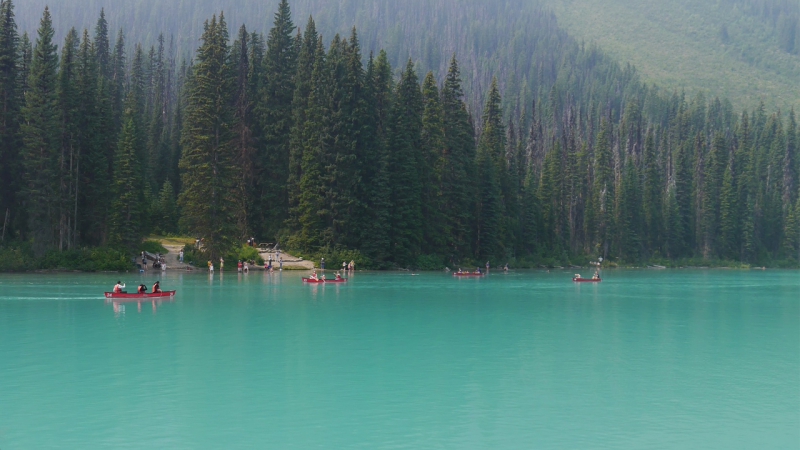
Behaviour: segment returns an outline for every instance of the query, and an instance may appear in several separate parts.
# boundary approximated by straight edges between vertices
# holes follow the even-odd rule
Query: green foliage
[[[474,4],[449,9],[448,21],[472,10],[487,24],[485,29],[466,21],[453,41],[471,69],[463,82],[456,56],[421,50],[418,62],[406,57],[419,49],[414,40],[428,36],[423,49],[442,41],[428,30],[363,62],[360,35],[353,29],[326,42],[311,18],[302,34],[296,34],[287,2],[282,0],[267,40],[242,26],[232,46],[222,14],[205,23],[201,45],[193,61],[179,64],[161,35],[149,49],[137,43],[128,62],[122,34],[111,52],[104,12],[96,24],[94,40],[68,31],[59,63],[47,10],[43,17],[35,51],[26,37],[19,38],[20,58],[6,59],[14,23],[9,2],[0,3],[0,90],[3,107],[15,111],[14,99],[26,99],[18,114],[0,114],[0,172],[12,178],[0,187],[4,233],[60,265],[51,253],[109,244],[135,252],[144,234],[186,232],[204,238],[203,252],[190,248],[186,258],[203,267],[208,259],[253,259],[253,250],[236,247],[243,236],[279,237],[284,248],[314,257],[357,259],[359,267],[436,267],[486,261],[559,266],[603,256],[617,264],[635,264],[650,257],[739,259],[754,264],[782,264],[796,255],[797,202],[800,171],[795,116],[767,112],[765,105],[739,115],[729,101],[699,94],[691,98],[642,83],[634,67],[618,65],[593,46],[581,45],[557,26],[552,16],[515,0],[503,0],[517,12]],[[395,81],[390,61],[401,53],[406,64]],[[509,44],[491,30],[518,30]],[[738,42],[736,27],[728,26],[728,40]],[[428,66],[430,70],[421,86],[417,72]],[[369,23],[367,30],[385,29],[386,23]],[[419,23],[436,19],[427,8]],[[783,34],[791,23],[776,16]],[[471,114],[482,103],[483,115]]]
[[[233,119],[232,99],[219,93],[231,94],[233,85],[227,64],[229,54],[227,26],[221,14],[218,21],[215,15],[206,25],[190,85],[189,100],[186,109],[186,132],[182,134],[181,180],[183,188],[178,200],[182,210],[182,221],[184,228],[203,237],[207,250],[215,260],[226,251],[236,239],[237,216],[241,205],[236,194],[235,155],[230,133]]]
[[[446,263],[445,258],[438,255],[420,255],[417,259],[416,263],[414,267],[416,269],[424,271],[431,271],[440,270],[446,267]]]
[[[390,231],[391,253],[394,261],[402,266],[411,264],[419,254],[423,236],[422,195],[422,183],[420,171],[423,159],[421,141],[423,102],[418,78],[415,71],[413,62],[409,60],[397,86],[390,116],[387,135],[389,152],[388,168],[392,207]]]
[[[144,240],[137,248],[137,253],[143,251],[155,254],[165,254],[169,252],[159,241],[149,240]]]
[[[114,161],[113,198],[109,231],[110,236],[109,240],[112,244],[132,249],[140,242],[143,234],[143,214],[145,205],[141,189],[142,181],[137,165],[139,148],[139,132],[136,125],[134,99],[130,94],[127,102],[126,117]]]
[[[224,257],[226,261],[234,263],[229,265],[229,269],[235,269],[236,267],[235,261],[251,261],[258,265],[262,265],[265,261],[260,256],[258,250],[255,248],[244,245],[240,247],[234,248]]]
[[[205,268],[208,260],[210,260],[208,254],[202,251],[193,245],[188,244],[183,247],[184,253],[184,262],[190,265],[195,266],[199,268]]]
[[[22,111],[23,119],[22,130],[24,145],[21,157],[24,171],[24,186],[21,192],[27,203],[28,230],[32,240],[35,253],[41,255],[56,246],[56,230],[59,218],[57,214],[58,208],[51,207],[55,204],[64,207],[59,198],[59,172],[57,86],[57,76],[58,58],[53,40],[54,31],[49,10],[45,9],[40,24],[27,78],[26,101]]]
[[[290,154],[290,132],[292,128],[292,106],[295,87],[294,82],[297,55],[294,40],[294,26],[287,0],[281,0],[266,41],[266,52],[263,59],[262,80],[255,108],[261,130],[261,137],[254,162],[255,173],[259,175],[256,180],[255,188],[259,195],[252,225],[258,235],[272,240],[278,233],[288,214],[288,199],[287,184]]]
[[[0,272],[16,272],[34,270],[65,270],[90,272],[105,271],[125,271],[130,270],[134,267],[131,258],[123,251],[106,247],[87,248],[64,251],[52,250],[37,258],[29,245],[20,245],[0,248]]]

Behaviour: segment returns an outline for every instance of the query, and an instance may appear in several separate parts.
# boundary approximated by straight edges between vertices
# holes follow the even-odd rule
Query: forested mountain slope
[[[498,11],[513,11],[451,1],[424,12],[421,2],[406,10],[384,3],[390,14],[415,12],[416,16],[397,23],[448,24],[438,12],[459,10],[465,21],[439,34],[429,28],[390,51],[401,62],[394,66],[385,50],[370,56],[361,41],[378,39],[373,30],[323,38],[312,20],[298,19],[284,0],[266,33],[252,32],[221,13],[202,19],[203,35],[190,63],[161,37],[154,46],[114,37],[102,15],[89,30],[56,39],[49,10],[45,9],[35,35],[18,37],[12,1],[0,1],[0,210],[5,212],[0,244],[8,258],[29,259],[85,247],[108,246],[132,251],[147,233],[183,233],[204,238],[204,258],[228,255],[246,236],[275,241],[305,256],[358,261],[360,267],[442,267],[487,261],[534,265],[565,265],[601,256],[608,262],[696,258],[796,266],[800,254],[800,163],[796,114],[761,105],[741,108],[722,98],[668,91],[642,83],[632,65],[620,66],[595,47],[579,44],[555,24],[554,16],[534,10],[515,14],[510,37]],[[425,70],[452,54],[445,69]],[[125,17],[109,8],[108,17]],[[523,3],[507,0],[504,8]]]
[[[648,81],[653,81],[666,88],[694,90],[703,89],[712,94],[726,97],[739,106],[755,105],[762,100],[767,104],[785,109],[800,108],[800,1],[789,0],[544,0],[545,4],[553,9],[561,24],[575,37],[598,43],[603,50],[620,60],[632,62]]]
[[[538,97],[532,90],[541,85],[534,80],[543,68],[555,72],[564,61],[550,57],[552,67],[541,67],[543,50],[566,54],[567,36],[556,30],[556,19],[541,9],[552,8],[569,33],[588,42],[597,42],[621,62],[632,62],[645,76],[644,81],[655,82],[668,89],[685,89],[691,95],[700,88],[713,96],[727,97],[738,107],[753,107],[763,100],[767,106],[785,109],[800,106],[800,34],[797,30],[797,7],[791,0],[502,0],[494,1],[424,0],[297,0],[292,3],[293,15],[301,26],[309,15],[313,15],[326,43],[337,33],[347,36],[352,26],[358,27],[365,54],[385,48],[393,67],[401,67],[410,56],[422,74],[429,69],[440,75],[446,72],[448,60],[455,51],[461,59],[468,103],[474,111],[480,105],[492,75],[497,76],[502,90],[530,101]],[[152,45],[162,31],[169,42],[172,36],[179,54],[188,55],[197,47],[204,19],[223,9],[230,24],[246,24],[251,31],[267,32],[277,1],[240,0],[235,2],[222,0],[173,1],[141,0],[64,0],[51,5],[57,41],[62,41],[70,26],[92,28],[101,8],[106,9],[111,30],[124,29],[129,41]],[[27,0],[17,5],[17,16],[21,31],[34,32],[47,0]]]

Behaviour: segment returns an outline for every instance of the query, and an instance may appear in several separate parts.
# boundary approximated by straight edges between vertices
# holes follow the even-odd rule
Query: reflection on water
[[[175,298],[100,301],[120,275],[0,275],[0,449],[81,448],[515,448],[800,448],[800,276],[791,271],[675,271],[608,271],[600,285],[574,285],[571,271],[496,271],[480,280],[458,280],[443,273],[359,273],[343,284],[305,285],[300,279],[306,272],[186,274],[126,275],[129,286],[161,280],[163,289],[178,291]]]
[[[174,296],[172,297],[146,298],[132,298],[106,299],[107,304],[112,304],[114,313],[118,317],[125,314],[126,308],[126,304],[135,303],[137,304],[137,312],[142,313],[142,304],[151,304],[153,314],[156,314],[158,308],[164,303],[172,303],[176,300]]]

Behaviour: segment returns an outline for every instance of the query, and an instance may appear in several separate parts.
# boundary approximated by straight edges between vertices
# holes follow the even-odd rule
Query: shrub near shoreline
[[[22,245],[13,247],[0,248],[0,272],[22,272],[38,270],[64,270],[90,272],[107,271],[125,271],[133,269],[132,259],[123,251],[106,247],[76,249],[63,251],[48,251],[44,256],[37,258],[28,246]]]

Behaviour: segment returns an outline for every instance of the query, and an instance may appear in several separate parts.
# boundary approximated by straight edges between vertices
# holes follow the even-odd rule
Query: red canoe
[[[480,277],[485,275],[485,273],[475,273],[465,272],[461,273],[455,272],[454,271],[453,276],[460,277]]]
[[[303,282],[308,283],[316,284],[317,283],[344,283],[348,280],[343,278],[344,279],[335,280],[337,279],[326,280],[318,279],[320,280],[315,280],[308,278],[303,277],[305,278],[302,278]]]
[[[603,281],[599,278],[595,279],[591,278],[578,278],[574,277],[573,280],[575,282],[600,282]]]
[[[128,292],[121,293],[105,292],[105,298],[110,299],[139,299],[162,298],[171,298],[175,296],[176,291],[164,291],[160,293],[146,293],[142,294],[134,293],[126,293]]]

